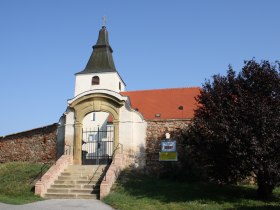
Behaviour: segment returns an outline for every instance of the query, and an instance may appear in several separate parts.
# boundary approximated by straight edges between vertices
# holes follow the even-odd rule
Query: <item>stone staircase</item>
[[[51,199],[99,199],[100,185],[104,173],[102,172],[106,170],[106,165],[69,165],[58,177],[44,195],[44,198]]]

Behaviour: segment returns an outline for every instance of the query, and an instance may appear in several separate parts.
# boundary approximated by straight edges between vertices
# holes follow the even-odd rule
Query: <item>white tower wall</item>
[[[102,73],[82,74],[77,74],[76,76],[75,93],[75,97],[80,94],[87,91],[97,89],[104,89],[113,91],[118,93],[124,91],[125,91],[125,85],[124,83],[116,72],[110,72],[106,73]],[[99,85],[92,85],[92,79],[94,76],[98,76],[100,81]]]

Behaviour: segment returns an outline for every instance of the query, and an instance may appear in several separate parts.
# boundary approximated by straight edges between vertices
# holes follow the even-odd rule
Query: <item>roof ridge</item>
[[[195,86],[190,86],[192,87],[188,87],[174,88],[165,88],[153,89],[137,90],[125,91],[121,93],[130,92],[141,92],[156,91],[171,90],[187,89],[201,89],[201,87]]]

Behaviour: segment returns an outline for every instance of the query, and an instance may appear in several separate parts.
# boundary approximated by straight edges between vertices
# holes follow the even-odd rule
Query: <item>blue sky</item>
[[[139,1],[123,0],[105,0],[101,1],[89,0],[76,1],[72,0],[0,0],[0,98],[0,136],[22,131],[50,124],[57,122],[67,107],[67,99],[73,98],[74,90],[74,74],[80,71],[85,67],[97,38],[98,32],[102,25],[102,16],[106,16],[110,43],[114,51],[113,55],[116,67],[127,85],[127,90],[136,90],[201,86],[205,80],[216,74],[225,74],[230,63],[237,72],[243,67],[243,61],[254,58],[258,61],[264,59],[272,61],[279,60],[280,50],[280,15],[279,11],[280,1],[276,0],[192,0],[143,0]]]

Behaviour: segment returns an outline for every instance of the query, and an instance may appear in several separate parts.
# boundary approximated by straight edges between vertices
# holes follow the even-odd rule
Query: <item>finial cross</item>
[[[102,19],[102,25],[105,26],[106,26],[107,20],[106,16],[103,16]]]

